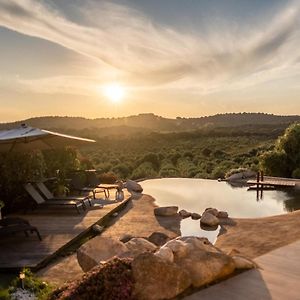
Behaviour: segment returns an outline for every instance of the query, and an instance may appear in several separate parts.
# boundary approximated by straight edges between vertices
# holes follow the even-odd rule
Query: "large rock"
[[[143,238],[132,238],[131,240],[125,243],[126,246],[129,252],[131,257],[135,257],[140,254],[142,253],[149,252],[153,252],[157,250],[157,246],[147,240]]]
[[[168,242],[165,246],[172,245],[172,249],[180,249],[180,251],[173,252],[174,256],[174,263],[189,274],[191,280],[194,287],[201,287],[214,281],[225,277],[232,273],[235,269],[235,265],[233,259],[212,245],[206,238],[192,237],[180,237],[175,240],[181,244],[176,248],[171,242],[173,241]]]
[[[172,216],[176,214],[177,214],[178,208],[177,206],[169,206],[165,207],[158,207],[154,209],[154,214],[157,216]]]
[[[164,233],[160,232],[154,232],[146,239],[157,246],[161,246],[165,244],[168,240],[170,240],[169,236]]]
[[[161,258],[151,253],[144,253],[135,258],[132,263],[132,270],[135,283],[134,286],[133,297],[142,300],[170,299],[181,293],[191,285],[191,281],[187,272],[187,271],[172,263],[168,262]]]
[[[124,253],[129,251],[126,245],[119,241],[108,238],[98,236],[83,244],[77,251],[77,259],[80,266],[85,273],[101,262],[106,261],[110,259],[115,256],[120,256]]]
[[[127,180],[125,185],[128,191],[130,192],[134,192],[141,193],[143,192],[143,187],[142,189],[141,185],[136,182],[132,180]]]
[[[207,225],[210,226],[215,226],[219,225],[219,220],[218,218],[207,211],[205,211],[202,216],[200,220],[201,224]]]

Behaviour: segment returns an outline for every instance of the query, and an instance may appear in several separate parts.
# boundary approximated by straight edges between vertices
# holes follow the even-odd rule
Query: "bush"
[[[52,292],[52,287],[46,283],[37,278],[29,269],[25,268],[21,271],[25,274],[24,283],[24,288],[35,294],[36,298],[40,300],[48,299],[49,294]],[[13,280],[9,289],[10,293],[13,293],[16,289],[21,287],[20,277],[18,277]]]
[[[97,266],[83,276],[82,280],[70,284],[61,289],[54,291],[49,300],[94,300],[92,299],[103,300],[111,299],[118,300],[123,300],[132,299],[133,283],[133,278],[131,268],[131,261],[123,259],[116,258],[103,265]]]
[[[103,173],[98,175],[98,177],[101,183],[111,184],[115,183],[118,179],[118,177],[112,172],[106,172],[108,173]]]
[[[298,168],[294,170],[292,174],[293,179],[294,178],[298,178],[299,180],[300,176],[300,168]]]

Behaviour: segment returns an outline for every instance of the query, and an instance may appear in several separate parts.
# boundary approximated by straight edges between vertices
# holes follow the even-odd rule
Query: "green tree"
[[[269,175],[278,176],[285,176],[289,177],[293,176],[297,177],[298,173],[297,169],[300,168],[300,123],[296,123],[289,126],[285,131],[284,135],[278,138],[275,144],[275,149],[264,153],[260,156],[260,164],[265,173]]]

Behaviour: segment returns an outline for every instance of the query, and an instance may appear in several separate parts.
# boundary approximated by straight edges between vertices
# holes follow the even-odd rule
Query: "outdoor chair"
[[[35,183],[38,189],[42,194],[42,195],[46,197],[47,200],[55,200],[53,201],[62,200],[70,200],[79,201],[86,207],[85,201],[87,200],[88,201],[90,206],[92,206],[89,196],[77,197],[79,196],[69,196],[55,197],[52,193],[43,182],[38,182],[36,183]]]
[[[10,218],[5,218],[0,220],[0,236],[10,236],[19,232],[23,232],[28,238],[28,232],[32,233],[36,233],[40,241],[42,240],[41,236],[38,230],[35,226],[30,225],[28,221],[21,218],[17,218],[9,217]]]
[[[41,195],[34,187],[31,183],[28,183],[24,185],[24,187],[27,192],[32,198],[39,206],[70,206],[76,208],[77,212],[80,214],[79,208],[80,206],[83,210],[85,208],[81,202],[73,200],[45,200]]]
[[[88,194],[92,193],[93,194],[93,198],[96,199],[96,193],[102,192],[105,193],[103,189],[99,190],[98,185],[96,186],[94,186],[87,184],[85,175],[84,174],[84,179],[81,174],[75,174],[71,177],[71,181],[70,183],[71,189],[72,189],[79,192],[80,194],[84,193],[88,193]]]

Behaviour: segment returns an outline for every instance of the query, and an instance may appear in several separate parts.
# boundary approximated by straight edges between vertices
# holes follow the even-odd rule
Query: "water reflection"
[[[197,179],[173,178],[171,179],[160,179],[148,180],[141,183],[144,189],[144,193],[151,195],[156,199],[156,203],[160,206],[178,205],[179,209],[184,209],[191,212],[196,212],[202,214],[206,207],[214,207],[218,209],[227,211],[231,217],[244,218],[262,217],[281,214],[300,209],[300,192],[294,191],[279,190],[259,191],[247,191],[246,185],[236,184],[229,184],[226,182],[220,182],[213,180]],[[210,241],[214,241],[219,233],[219,227],[214,231],[209,231],[201,229],[198,221],[188,218],[181,221],[181,229],[182,235],[198,235],[208,237]]]

